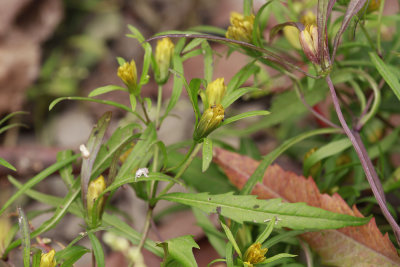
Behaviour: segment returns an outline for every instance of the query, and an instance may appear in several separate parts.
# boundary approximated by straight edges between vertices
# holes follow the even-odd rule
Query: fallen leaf
[[[326,230],[302,234],[301,236],[320,257],[324,264],[335,266],[350,266],[354,267],[377,266],[400,266],[400,258],[397,253],[387,234],[383,235],[376,225],[374,217],[368,224],[361,226],[347,227],[334,230]],[[334,212],[346,214],[354,216],[363,217],[356,207],[350,208],[340,195],[336,194],[331,196],[327,194],[321,194],[313,179],[297,175],[295,173],[283,170],[280,166],[275,164],[268,167],[264,175],[262,184],[258,183],[253,189],[252,194],[257,195],[261,199],[280,198],[284,201],[291,202],[304,202],[312,206],[328,210]],[[244,186],[247,180],[255,170],[259,163],[251,158],[232,152],[218,148],[214,149],[214,162],[222,168],[231,182],[240,189]]]

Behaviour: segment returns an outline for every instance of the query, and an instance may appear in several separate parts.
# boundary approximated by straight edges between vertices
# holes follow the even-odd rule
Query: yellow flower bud
[[[207,85],[206,92],[207,99],[208,103],[208,107],[210,107],[221,103],[223,97],[224,97],[226,89],[226,85],[224,83],[224,78],[218,78],[212,82]]]
[[[311,11],[306,12],[303,16],[302,16],[300,20],[302,24],[307,25],[315,25],[317,23],[315,14]]]
[[[381,0],[369,0],[369,3],[367,9],[367,13],[370,13],[378,10],[380,6],[381,2]],[[363,10],[362,8],[361,10]]]
[[[56,266],[56,262],[54,258],[55,252],[55,250],[53,249],[47,253],[42,253],[39,267],[54,267]]]
[[[93,221],[92,215],[93,213],[93,209],[95,202],[103,192],[106,188],[106,185],[104,177],[101,174],[98,178],[90,182],[88,187],[87,198],[87,209],[89,222]],[[96,218],[100,218],[103,209],[104,201],[104,197],[102,197],[98,202],[96,210]]]
[[[255,16],[252,14],[248,16],[244,16],[241,14],[236,12],[232,12],[230,18],[231,27],[230,25],[226,33],[226,38],[227,38],[250,43],[252,40],[252,35]]]
[[[309,174],[313,177],[315,177],[318,173],[321,167],[321,161],[319,161],[313,165],[309,170]],[[317,151],[317,148],[313,147],[315,148],[312,148],[305,154],[304,159],[305,160],[311,156],[311,155]]]
[[[155,53],[155,58],[158,68],[158,72],[156,75],[156,79],[157,83],[162,84],[163,84],[168,80],[169,74],[169,69],[171,65],[172,61],[172,58],[174,50],[174,45],[170,38],[167,37],[160,40],[158,40]]]
[[[265,261],[266,258],[265,255],[268,250],[268,248],[261,248],[261,243],[257,242],[257,243],[252,244],[246,251],[244,255],[244,261],[248,266],[252,266],[255,264],[261,263],[261,262]]]
[[[301,49],[301,45],[299,41],[299,37],[298,37],[300,32],[296,27],[292,26],[286,26],[283,28],[283,32],[285,37],[292,46],[297,49]]]
[[[318,44],[318,31],[317,27],[313,24],[310,24],[306,26],[304,30],[300,32],[299,39],[300,43],[305,54],[309,60],[315,64],[319,65]]]
[[[197,142],[199,142],[204,138],[206,137],[220,125],[224,118],[224,109],[221,104],[220,104],[209,107],[206,111],[205,110],[201,117],[199,122],[195,130],[193,135],[193,139]]]
[[[135,90],[137,87],[137,74],[136,65],[134,60],[133,60],[129,63],[130,62],[125,62],[123,65],[118,68],[118,70],[117,74],[130,90],[135,91]]]

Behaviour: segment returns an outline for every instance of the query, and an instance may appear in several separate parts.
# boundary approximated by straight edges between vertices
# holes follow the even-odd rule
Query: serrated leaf
[[[203,142],[202,157],[202,172],[205,172],[208,168],[212,160],[212,140],[208,138],[204,138]]]
[[[192,249],[195,248],[199,248],[198,244],[193,240],[193,236],[188,235],[182,236],[168,240],[164,242],[157,244],[157,246],[166,247],[168,251],[170,257],[178,262],[183,266],[188,267],[192,267],[197,266],[196,260],[195,260]]]
[[[366,266],[372,264],[375,266],[398,266],[400,263],[400,259],[393,244],[390,241],[387,234],[383,236],[377,227],[374,218],[365,225],[354,227],[347,227],[335,230],[327,230],[303,234],[301,236],[320,256],[323,262],[330,265],[341,266]],[[359,217],[362,218],[363,216],[354,205],[352,210],[343,199],[337,193],[332,196],[320,193],[314,181],[284,170],[275,164],[269,167],[266,171],[263,178],[263,183],[255,186],[252,193],[263,199],[267,199],[279,197],[288,202],[304,202],[311,206],[323,208],[323,209]],[[257,167],[259,163],[251,158],[221,149],[215,149],[214,161],[223,169],[232,183],[239,188],[242,188],[248,179]]]
[[[369,219],[340,214],[309,206],[304,203],[283,203],[281,199],[272,199],[268,201],[256,199],[256,196],[246,195],[234,195],[230,193],[215,195],[210,195],[206,193],[190,194],[192,193],[169,193],[171,194],[162,195],[160,199],[179,203],[199,208],[208,213],[217,213],[229,218],[239,223],[249,222],[260,223],[264,223],[268,222],[274,217],[276,217],[276,227],[288,227],[295,230],[308,229],[325,229],[338,228],[352,225],[352,226],[365,224]]]
[[[400,84],[398,76],[395,75],[391,70],[385,63],[376,53],[370,52],[369,55],[373,64],[374,64],[376,68],[380,74],[392,90],[399,100],[400,100]]]

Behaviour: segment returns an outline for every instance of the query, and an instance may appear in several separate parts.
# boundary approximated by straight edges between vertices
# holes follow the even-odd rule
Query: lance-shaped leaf
[[[323,262],[330,265],[339,266],[399,266],[400,260],[395,248],[389,239],[387,233],[383,236],[377,227],[374,218],[364,225],[355,227],[347,227],[335,230],[326,230],[303,234],[301,236],[320,256]],[[275,198],[279,197],[288,202],[304,202],[311,206],[318,207],[331,211],[338,212],[362,218],[363,216],[356,207],[350,208],[344,200],[337,193],[331,196],[320,193],[314,181],[284,170],[276,164],[269,167],[264,174],[263,181],[255,186],[252,193],[263,199]],[[232,183],[239,188],[242,188],[248,179],[257,167],[259,163],[251,158],[221,149],[215,149],[214,160],[225,172]]]
[[[197,264],[192,251],[192,247],[200,249],[195,241],[193,240],[193,236],[186,235],[186,236],[177,237],[158,244],[156,245],[164,248],[165,253],[169,253],[161,266],[177,266],[192,267],[197,266]],[[180,263],[176,265],[172,262],[177,262]]]
[[[210,213],[217,213],[229,218],[239,223],[247,222],[262,223],[266,223],[276,217],[276,227],[287,227],[298,230],[305,229],[328,229],[365,224],[370,219],[351,216],[332,212],[309,206],[304,203],[284,203],[280,198],[272,199],[268,201],[256,199],[256,196],[248,195],[235,195],[231,192],[226,194],[212,195],[205,193],[192,194],[190,193],[172,193],[159,197],[162,199],[187,205],[199,208],[204,211]]]

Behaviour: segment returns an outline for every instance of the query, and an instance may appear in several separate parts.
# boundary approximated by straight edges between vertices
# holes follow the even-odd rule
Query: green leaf
[[[245,66],[238,72],[237,72],[227,85],[226,96],[228,96],[235,90],[240,87],[243,83],[247,81],[251,75],[255,74],[260,69],[259,67],[254,65],[255,61],[253,60]]]
[[[92,245],[92,249],[95,256],[96,262],[98,267],[105,267],[104,253],[100,242],[94,233],[89,232],[88,235]]]
[[[17,207],[18,215],[18,221],[21,234],[22,243],[23,251],[23,257],[24,267],[30,267],[30,248],[31,250],[30,235],[29,224],[25,214],[21,207]]]
[[[385,63],[376,53],[370,52],[369,55],[373,64],[374,64],[376,68],[380,74],[392,90],[399,100],[400,100],[400,84],[398,76],[395,75],[391,70]]]
[[[329,229],[360,225],[367,223],[371,218],[363,218],[330,212],[319,208],[308,206],[304,203],[283,203],[280,199],[262,200],[256,199],[256,196],[250,195],[233,195],[233,193],[214,195],[210,195],[206,193],[193,194],[187,193],[171,193],[158,197],[161,199],[186,205],[199,208],[208,213],[217,213],[229,218],[239,223],[247,222],[260,223],[265,223],[270,221],[274,217],[276,217],[276,227],[287,227],[295,230],[310,229]]]
[[[64,249],[57,252],[56,252],[55,256],[57,264],[58,263],[62,263],[60,267],[70,267],[85,254],[91,252],[90,250],[85,247],[79,245],[77,246],[68,247]]]
[[[9,163],[7,161],[0,157],[0,165],[1,165],[14,171],[16,171],[16,168]]]
[[[122,104],[116,102],[105,100],[97,99],[86,97],[60,97],[51,102],[49,106],[49,111],[57,104],[62,101],[65,100],[77,100],[93,102],[99,103],[116,107],[126,111],[134,114],[137,115],[137,113],[133,111],[128,107]]]
[[[328,143],[328,144],[321,147],[313,153],[305,160],[304,161],[304,166],[303,164],[304,171],[303,171],[306,177],[309,172],[310,168],[316,164],[318,162],[326,158],[339,153],[345,150],[350,147],[352,145],[349,139],[347,138],[342,138],[342,139]]]
[[[213,155],[212,146],[212,140],[209,138],[204,138],[203,142],[202,159],[202,172],[205,172],[208,168],[212,160]]]
[[[244,95],[244,94],[253,92],[261,90],[259,88],[249,87],[245,87],[243,88],[239,88],[235,90],[229,94],[224,96],[224,97],[221,102],[221,104],[224,108],[224,109],[228,108],[231,104]]]
[[[261,110],[257,111],[253,111],[245,112],[229,118],[223,121],[220,125],[220,127],[242,119],[254,116],[262,116],[269,115],[270,113],[269,111]]]
[[[195,78],[190,81],[189,86],[185,86],[187,90],[188,95],[193,107],[194,113],[195,111],[196,125],[201,115],[200,112],[198,105],[198,95],[201,83],[202,83],[202,80],[197,78]]]
[[[86,201],[87,195],[87,191],[90,180],[92,173],[93,166],[98,153],[105,133],[111,120],[112,112],[106,112],[98,121],[92,130],[87,142],[86,147],[89,152],[89,157],[82,157],[81,177],[81,181],[82,201],[85,208],[87,203]]]
[[[72,163],[60,169],[59,172],[61,177],[68,189],[70,189],[74,181],[74,177],[72,173],[73,171]],[[73,154],[72,150],[62,150],[64,151],[59,151],[57,154],[57,161],[61,161],[66,159],[72,156]]]
[[[118,181],[118,180],[128,176],[132,173],[135,168],[143,167],[141,164],[146,164],[142,161],[144,161],[146,157],[144,156],[149,155],[149,147],[153,144],[156,139],[156,133],[154,125],[151,122],[140,136],[140,141],[137,142],[121,167],[114,181]]]
[[[242,254],[236,241],[232,233],[228,227],[221,221],[220,222],[222,227],[229,241],[232,245],[239,257],[242,258]]]
[[[175,47],[173,57],[172,59],[173,63],[174,72],[175,72],[172,92],[171,97],[169,101],[165,112],[161,120],[161,121],[165,119],[164,118],[168,116],[169,112],[174,108],[179,99],[182,92],[184,81],[184,72],[182,59],[180,55],[180,53],[182,50],[185,44],[185,40],[184,38],[180,40],[179,40]]]
[[[24,124],[20,123],[14,123],[10,124],[1,128],[0,129],[0,134],[1,134],[6,131],[12,128],[19,127],[23,127],[28,128],[28,126]]]
[[[201,46],[204,59],[204,78],[209,84],[212,80],[213,76],[213,65],[214,67],[213,60],[213,51],[207,41],[201,43]]]
[[[0,125],[1,125],[9,119],[17,115],[22,115],[29,114],[28,112],[22,111],[17,111],[12,113],[11,113],[6,116],[2,119],[0,121]]]
[[[33,253],[32,260],[32,267],[40,267],[41,256],[42,252],[40,249],[39,250],[38,248],[36,252],[33,252],[33,250],[35,249],[32,249],[32,253]]]
[[[182,266],[189,267],[197,266],[197,264],[192,251],[193,247],[199,249],[199,247],[193,239],[193,236],[188,235],[182,236],[168,240],[163,242],[156,245],[166,248],[170,257],[180,263]]]
[[[192,31],[197,32],[201,32],[218,35],[224,36],[226,32],[226,29],[221,28],[213,26],[205,25],[198,25],[200,26],[195,26],[190,28],[189,30]]]
[[[119,65],[119,66],[123,66],[126,62],[126,60],[124,58],[120,57],[116,57],[117,61]]]
[[[47,168],[32,178],[26,183],[15,193],[10,197],[0,210],[0,215],[20,196],[25,193],[25,191],[29,189],[39,183],[44,179],[61,168],[69,164],[78,158],[81,155],[75,155],[67,159],[56,163]]]
[[[204,39],[198,38],[194,38],[196,39],[191,40],[185,47],[182,51],[182,53],[186,53],[190,51],[204,42],[206,42],[206,40]]]
[[[277,218],[273,217],[264,230],[257,238],[255,242],[256,243],[264,243],[264,241],[268,238],[272,231],[274,227],[276,220],[276,219]]]
[[[259,264],[266,264],[277,260],[283,258],[294,257],[298,256],[296,255],[285,253],[281,253],[276,255],[275,255],[271,257],[269,257],[264,261]]]
[[[310,131],[291,138],[285,141],[284,143],[264,157],[257,168],[248,180],[245,185],[241,190],[241,194],[245,195],[249,194],[256,183],[261,181],[266,169],[275,159],[289,148],[294,145],[303,140],[316,135],[334,133],[339,133],[341,129],[331,128],[324,128]]]
[[[89,93],[88,97],[92,97],[96,96],[110,92],[118,90],[128,92],[128,89],[125,88],[120,86],[114,85],[109,85],[101,87],[95,89]]]

